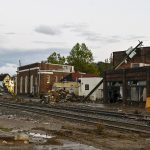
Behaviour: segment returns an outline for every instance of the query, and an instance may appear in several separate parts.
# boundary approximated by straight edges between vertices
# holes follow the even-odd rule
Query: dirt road
[[[143,135],[135,134],[131,133],[119,132],[106,129],[104,125],[101,123],[96,126],[91,126],[79,123],[75,123],[66,121],[62,119],[58,119],[47,116],[41,116],[39,111],[39,114],[30,113],[30,112],[16,110],[4,108],[0,108],[0,136],[1,134],[0,141],[0,149],[12,148],[14,149],[20,147],[23,149],[52,149],[56,148],[69,149],[83,149],[88,150],[86,149],[93,150],[99,149],[110,150],[108,149],[117,150],[150,150],[150,137]],[[28,142],[20,141],[10,140],[6,139],[10,137],[14,137],[17,135],[22,133],[28,136],[29,138]]]

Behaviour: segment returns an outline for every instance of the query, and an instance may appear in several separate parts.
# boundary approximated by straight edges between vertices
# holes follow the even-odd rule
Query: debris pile
[[[29,136],[27,134],[21,133],[19,134],[17,134],[14,139],[17,141],[23,141],[25,143],[23,144],[28,144],[29,140]]]
[[[42,95],[41,98],[40,102],[44,104],[55,103],[62,102],[66,102],[71,101],[69,102],[74,102],[78,101],[78,102],[82,100],[82,98],[78,96],[73,93],[68,93],[70,92],[63,89],[61,89],[54,91],[50,91],[46,94]]]

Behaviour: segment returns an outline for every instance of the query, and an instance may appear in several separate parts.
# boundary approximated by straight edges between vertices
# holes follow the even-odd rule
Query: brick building
[[[19,67],[18,68],[17,74],[16,93],[19,94],[36,94],[45,93],[52,88],[53,83],[56,82],[60,81],[62,79],[67,75],[74,72],[74,68],[73,66],[65,65],[53,64],[42,62],[40,63],[35,63]]]
[[[90,78],[95,77],[100,77],[96,74],[87,73],[77,72],[73,72],[75,73],[71,73],[63,78],[63,81],[71,81],[75,82],[78,81],[79,78],[90,77]]]
[[[135,54],[132,59],[128,58],[117,70],[108,70],[104,72],[104,100],[108,102],[115,102],[118,100],[122,101],[123,103],[138,102],[144,102],[146,98],[150,96],[150,47],[144,47],[136,49],[136,54]],[[113,66],[115,66],[121,62],[126,55],[126,51],[119,51],[113,53]]]
[[[150,47],[141,47],[143,48],[138,48],[136,51],[136,52],[135,56],[131,59],[129,58],[126,63],[124,63],[118,68],[121,69],[131,68],[138,67],[143,67],[150,64]],[[126,55],[126,51],[116,51],[118,52],[113,52],[113,66],[115,66],[120,62],[121,62]]]

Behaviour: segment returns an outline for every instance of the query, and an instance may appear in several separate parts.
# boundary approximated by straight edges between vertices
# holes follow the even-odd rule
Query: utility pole
[[[114,70],[118,69],[125,62],[128,57],[132,58],[132,56],[131,55],[133,54],[133,55],[136,54],[135,52],[136,52],[137,48],[138,48],[143,45],[142,44],[143,42],[142,41],[139,41],[139,44],[136,47],[129,50],[129,52],[126,52],[127,55],[123,58],[123,60],[115,66],[113,67]],[[133,53],[134,53],[134,54]]]
[[[21,60],[19,60],[19,67],[21,67]]]
[[[138,48],[143,45],[141,44],[144,42],[140,41],[139,40],[139,44],[133,48],[129,50],[130,51],[126,53],[126,55],[120,63],[113,67],[113,70],[115,70],[119,68],[127,59],[128,57],[132,58],[132,53],[134,57],[134,54],[137,54],[135,53],[137,49]],[[93,93],[103,82],[103,78],[90,92],[83,100],[84,101],[88,99],[89,98],[92,93],[93,95]]]

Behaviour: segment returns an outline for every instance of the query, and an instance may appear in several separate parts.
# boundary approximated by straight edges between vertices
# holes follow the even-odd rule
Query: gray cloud
[[[124,38],[127,40],[141,40],[149,38],[147,36],[139,35],[128,35],[128,36]]]
[[[62,25],[62,28],[67,29],[73,32],[77,33],[77,35],[85,38],[85,40],[92,42],[100,42],[105,44],[108,43],[114,44],[112,43],[117,43],[124,40],[126,41],[137,40],[142,40],[140,39],[144,40],[148,38],[146,36],[138,35],[126,35],[122,36],[118,35],[111,35],[109,36],[103,35],[94,31],[92,31],[90,30],[88,25],[84,23],[79,24],[75,24],[71,23],[73,24],[66,24]]]
[[[35,28],[35,32],[44,34],[49,35],[58,35],[62,32],[57,28],[44,25],[41,25]]]
[[[17,69],[17,65],[15,64],[6,63],[5,65],[1,66],[0,67],[0,73],[8,73],[8,74],[12,75],[16,74]]]
[[[121,39],[122,37],[118,35],[112,35],[111,38],[116,39]]]
[[[117,43],[121,41],[141,40],[145,40],[149,37],[146,36],[140,35],[123,35],[125,36],[114,35],[108,36],[102,35],[98,33],[90,31],[85,30],[81,30],[83,31],[78,32],[78,35],[83,37],[88,41],[95,42],[110,43]]]
[[[83,36],[87,41],[94,42],[109,43],[115,43],[120,42],[121,39],[120,36],[115,35],[111,36],[105,36],[98,33],[97,33],[90,31],[82,31],[79,35],[79,36]]]
[[[89,31],[82,31],[82,33],[81,31],[79,35],[84,37],[87,39],[85,40],[92,41],[98,41],[103,39],[103,37],[99,34]]]
[[[42,41],[38,40],[40,41],[33,41],[33,43],[42,44],[46,44],[47,45],[51,44],[60,45],[64,45],[66,43],[62,42],[54,42]]]
[[[11,32],[8,32],[4,34],[8,35],[15,35],[17,33]]]
[[[1,55],[0,62],[0,73],[8,73],[12,75],[16,73],[17,68],[19,64],[19,60],[21,60],[21,64],[24,65],[33,63],[37,62],[41,62],[42,60],[46,60],[50,54],[52,54],[54,52],[60,53],[61,55],[66,56],[69,54],[69,50],[63,48],[59,48],[55,47],[57,48],[38,49],[32,49],[24,50],[20,51],[19,49],[12,49],[0,48],[0,57]]]
[[[0,44],[2,44],[6,42],[8,42],[7,38],[2,34],[0,34]]]
[[[127,41],[136,40],[143,40],[147,38],[147,37],[139,35],[127,35],[123,36],[115,35],[111,35],[109,36],[103,35],[94,31],[91,31],[86,23],[77,23],[79,24],[71,23],[65,23],[67,24],[59,25],[57,28],[59,28],[59,30],[56,30],[56,28],[47,26],[40,26],[35,29],[36,32],[51,35],[56,35],[61,33],[61,31],[65,30],[69,30],[70,32],[74,32],[77,36],[85,38],[86,41],[93,42],[100,42],[104,44],[109,43],[114,44],[112,43],[117,43],[123,40]],[[34,43],[45,44],[51,44],[51,42],[41,41],[34,41]],[[56,42],[52,44],[60,44],[62,43]]]
[[[88,25],[85,23],[80,23],[78,24],[72,23],[68,24],[61,25],[61,28],[67,29],[71,29],[70,30],[75,32],[79,32],[86,28],[88,28]]]
[[[120,39],[110,38],[106,39],[106,42],[109,43],[116,43],[120,42]]]
[[[70,30],[72,32],[77,33],[77,35],[86,38],[84,39],[91,42],[95,42],[110,43],[115,43],[120,41],[120,36],[116,35],[111,36],[107,37],[102,35],[101,34],[94,31],[91,31],[86,23],[82,23],[78,24],[65,24],[61,26],[62,28]]]
[[[37,62],[39,62],[43,60],[46,60],[49,55],[55,51],[55,52],[60,53],[60,54],[65,56],[69,54],[69,50],[67,49],[61,48],[57,48],[57,47],[55,48],[39,49],[30,49],[21,51],[17,49],[8,49],[0,48],[0,57],[1,55],[0,67],[5,65],[8,64],[18,64],[18,61],[21,60],[22,64],[23,65],[32,63]]]

